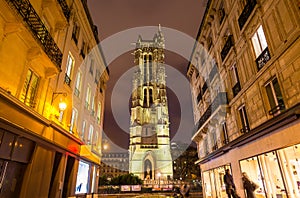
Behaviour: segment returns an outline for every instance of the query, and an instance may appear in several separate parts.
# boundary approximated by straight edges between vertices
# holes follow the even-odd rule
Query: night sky
[[[161,24],[163,33],[166,41],[165,60],[165,64],[171,67],[171,73],[167,73],[168,99],[169,105],[171,141],[175,141],[180,140],[184,141],[182,137],[187,137],[185,142],[190,140],[190,135],[193,124],[193,120],[191,98],[188,82],[186,78],[186,73],[189,59],[200,24],[207,0],[154,0],[150,1],[142,0],[87,0],[88,4],[94,23],[98,28],[99,37],[110,72],[110,78],[107,84],[105,103],[104,132],[104,139],[111,141],[122,149],[128,150],[129,136],[130,94],[132,90],[131,79],[134,65],[132,52],[135,46],[131,44],[136,42],[139,33],[143,39],[151,40],[157,31],[158,24]],[[185,42],[187,38],[194,42]],[[175,73],[179,71],[181,76]],[[178,126],[183,123],[182,128]],[[147,28],[147,26],[157,26]],[[173,139],[177,135],[178,137]]]

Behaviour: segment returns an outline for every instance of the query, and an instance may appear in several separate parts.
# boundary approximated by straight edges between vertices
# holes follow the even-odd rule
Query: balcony
[[[87,4],[87,0],[81,0],[83,6],[87,17],[91,28],[95,39],[97,43],[99,43],[98,32],[97,26],[94,25],[93,22],[92,18],[89,12],[89,10]]]
[[[46,28],[36,12],[33,7],[28,0],[6,0],[11,7],[16,10],[21,17],[22,17],[24,21],[28,26],[31,31],[31,32],[34,37],[39,43],[44,51],[50,59],[57,67],[60,71],[61,69],[62,57],[62,53]]]
[[[70,15],[70,10],[65,0],[57,0],[61,7],[65,17],[66,17],[67,21],[69,21]]]
[[[220,92],[215,98],[213,101],[202,116],[201,116],[199,120],[196,124],[193,131],[193,136],[202,126],[211,116],[218,108],[220,105],[224,105],[228,104],[227,95],[227,93],[225,92]]]
[[[268,48],[268,46],[258,57],[256,60],[256,62],[258,70],[259,71],[271,58]]]
[[[279,114],[282,110],[285,110],[285,105],[283,103],[279,103],[278,105],[274,107],[269,111],[269,115],[275,115]]]
[[[249,126],[244,126],[241,130],[240,128],[240,132],[243,134],[248,133],[250,131]]]
[[[244,8],[241,14],[238,19],[238,22],[240,30],[242,30],[243,27],[247,21],[249,17],[254,9],[256,4],[257,4],[256,0],[248,0],[247,3]]]
[[[240,84],[238,81],[233,87],[232,89],[234,97],[240,92],[241,88]]]
[[[223,48],[221,52],[221,58],[223,62],[224,60],[228,54],[233,45],[233,36],[231,35],[229,35]]]

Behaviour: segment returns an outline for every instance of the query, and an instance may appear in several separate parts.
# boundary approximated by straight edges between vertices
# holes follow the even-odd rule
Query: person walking
[[[246,197],[249,198],[256,198],[255,191],[259,186],[250,180],[247,174],[245,173],[247,172],[243,172],[242,175],[243,186],[246,191]]]
[[[229,169],[226,169],[225,174],[223,179],[225,184],[226,190],[226,192],[228,196],[228,198],[238,198],[238,196],[236,194],[236,189],[233,179],[232,175],[229,173]]]
[[[190,189],[188,185],[186,184],[185,183],[181,190],[181,193],[183,196],[185,198],[189,197]]]

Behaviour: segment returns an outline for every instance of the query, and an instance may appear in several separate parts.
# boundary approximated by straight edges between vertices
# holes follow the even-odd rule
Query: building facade
[[[154,36],[153,40],[142,40],[141,36],[139,36],[134,53],[136,68],[133,78],[132,105],[131,109],[130,126],[129,164],[129,172],[145,180],[162,180],[171,179],[173,175],[172,168],[172,161],[170,149],[169,119],[166,89],[166,85],[164,61],[164,38],[160,26],[158,33]]]
[[[255,190],[256,197],[291,197],[295,198],[300,196],[300,165],[299,161],[300,127],[299,113],[300,107],[299,99],[300,95],[299,79],[300,69],[300,11],[300,5],[298,0],[278,0],[274,1],[254,0],[232,1],[208,0],[207,8],[198,35],[187,74],[190,79],[194,113],[195,127],[193,141],[197,143],[198,153],[198,163],[201,170],[204,197],[227,197],[223,177],[225,169],[229,169],[235,182],[238,193],[245,198],[241,177],[243,172],[247,173],[252,181],[259,185],[259,189]]]
[[[107,178],[109,180],[115,177],[122,176],[120,175],[125,175],[129,173],[129,154],[127,153],[109,153],[103,152],[102,156],[101,161],[100,175],[103,176],[105,175]]]
[[[198,159],[197,150],[195,147],[186,145],[186,144],[181,143],[177,142],[172,142],[171,145],[171,153],[173,161],[173,180],[188,182],[196,181],[200,180],[200,172],[199,167],[195,163]]]
[[[0,35],[0,54],[1,58],[0,67],[0,189],[0,197],[65,197],[80,193],[88,193],[97,192],[101,151],[101,136],[103,121],[103,108],[105,89],[105,84],[108,79],[108,71],[97,44],[98,40],[97,29],[93,24],[87,8],[86,1],[56,0],[50,1],[24,0],[20,1],[12,0],[1,0]],[[90,85],[90,91],[84,89]],[[90,65],[94,65],[91,73]],[[85,118],[87,123],[82,124]]]

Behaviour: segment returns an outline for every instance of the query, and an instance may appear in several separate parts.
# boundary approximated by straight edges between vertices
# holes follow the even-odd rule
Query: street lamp
[[[160,181],[161,173],[159,171],[157,175],[158,176],[159,184],[159,190],[160,188]]]
[[[61,123],[63,115],[64,110],[66,110],[67,106],[66,102],[64,101],[66,100],[60,99],[60,101],[58,105],[59,111],[59,116],[58,118]],[[55,100],[58,95],[63,95],[65,98],[67,95],[67,93],[63,92],[53,92],[51,101],[51,105],[52,105],[54,100]]]

